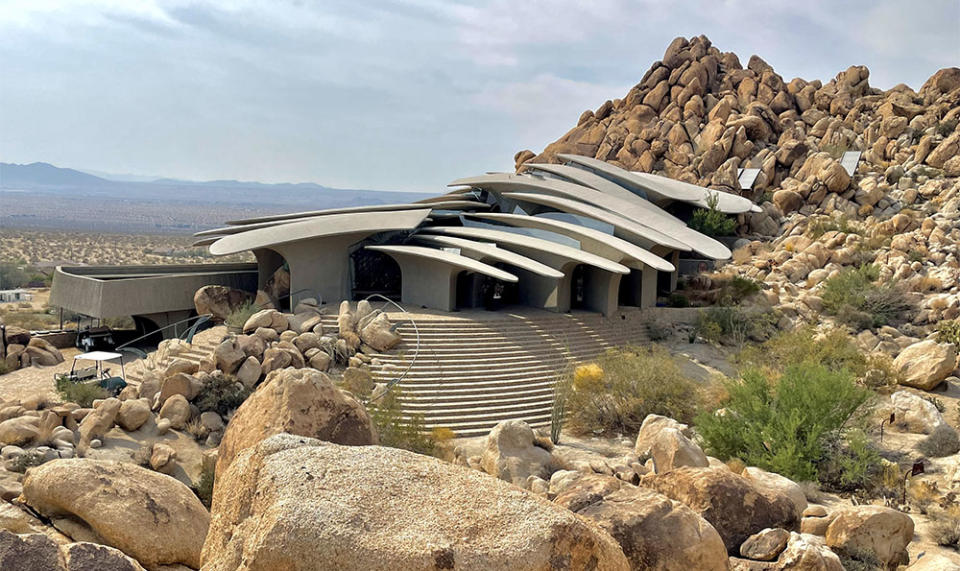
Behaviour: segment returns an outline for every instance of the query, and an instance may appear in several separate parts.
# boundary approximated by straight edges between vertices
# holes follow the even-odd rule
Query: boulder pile
[[[33,366],[53,366],[63,362],[64,358],[58,349],[41,337],[32,336],[30,332],[22,328],[14,326],[3,326],[3,333],[0,337],[0,358],[6,371],[10,371]]]

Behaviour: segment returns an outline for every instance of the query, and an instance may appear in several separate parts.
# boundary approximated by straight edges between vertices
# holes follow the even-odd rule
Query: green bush
[[[825,310],[840,322],[860,330],[884,325],[901,320],[912,307],[904,293],[893,284],[875,284],[878,277],[878,269],[870,264],[855,269],[847,268],[825,281],[821,296]]]
[[[748,464],[776,472],[795,480],[816,480],[818,473],[818,464],[824,461],[831,446],[842,440],[843,430],[857,411],[870,397],[869,391],[857,385],[853,375],[846,370],[834,371],[817,362],[790,366],[776,381],[757,369],[746,370],[739,380],[728,382],[728,397],[721,414],[703,411],[696,419],[695,423],[710,452],[722,459],[738,458]]]
[[[835,492],[851,492],[863,494],[868,496],[887,493],[884,488],[882,459],[879,452],[862,429],[851,430],[844,440],[828,441],[825,453],[817,464],[819,482],[824,490]]]
[[[247,301],[232,311],[225,319],[225,323],[228,327],[241,328],[251,316],[259,310],[251,301]]]
[[[748,347],[737,358],[744,366],[769,369],[781,373],[789,366],[805,363],[818,363],[833,371],[847,370],[858,376],[866,370],[867,360],[848,334],[841,329],[831,329],[819,335],[812,326],[801,326],[793,330],[778,333],[761,345]]]
[[[946,342],[954,344],[956,347],[960,347],[960,320],[953,320],[949,321],[942,321],[937,324],[937,342]]]
[[[667,301],[668,306],[676,308],[684,308],[690,306],[690,300],[685,295],[675,292],[673,292],[668,296]]]
[[[946,425],[940,425],[934,431],[918,444],[917,449],[926,456],[932,458],[938,458],[952,455],[960,452],[960,437],[955,429]]]
[[[106,398],[110,396],[108,392],[95,383],[83,382],[79,383],[71,381],[66,375],[57,375],[55,378],[56,391],[65,402],[74,402],[82,408],[87,408],[91,407],[94,400]]]
[[[201,471],[200,477],[196,483],[192,486],[194,492],[208,510],[211,506],[215,477],[215,465],[212,464],[204,467]]]
[[[403,395],[398,388],[393,388],[384,396],[369,403],[367,407],[371,418],[379,434],[380,445],[390,447],[398,448],[425,455],[433,455],[437,453],[437,443],[426,430],[424,426],[423,416],[419,414],[407,415],[402,412],[399,398]]]
[[[733,235],[736,229],[736,220],[730,217],[717,209],[719,198],[715,193],[711,193],[707,199],[708,208],[700,208],[695,211],[688,225],[691,228],[708,236],[716,237]]]
[[[206,381],[203,388],[195,399],[194,402],[201,412],[213,411],[223,416],[240,406],[253,391],[246,387],[231,375],[210,375]]]
[[[577,434],[636,434],[647,414],[658,414],[671,417],[683,422],[689,422],[697,411],[700,394],[696,385],[682,374],[679,366],[667,350],[655,346],[648,348],[631,347],[607,351],[596,359],[595,365],[600,368],[597,375],[574,376],[566,401],[565,411],[568,427]]]

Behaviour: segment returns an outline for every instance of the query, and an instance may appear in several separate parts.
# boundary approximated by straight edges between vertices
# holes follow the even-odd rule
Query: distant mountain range
[[[165,178],[147,181],[125,180],[113,180],[78,170],[58,167],[48,163],[37,162],[28,164],[0,163],[0,189],[13,190],[39,190],[70,194],[77,192],[85,192],[97,194],[122,192],[124,197],[148,199],[152,195],[165,200],[176,199],[179,194],[178,190],[185,190],[183,198],[192,201],[202,197],[206,200],[234,202],[238,200],[277,204],[300,201],[305,198],[344,201],[359,204],[373,204],[417,200],[432,195],[427,193],[399,192],[362,189],[340,189],[327,187],[313,183],[265,183],[230,180],[194,181]],[[210,191],[198,197],[197,187]],[[253,192],[236,194],[239,189]],[[217,196],[224,191],[228,191],[229,195]]]
[[[137,177],[122,175],[126,180],[113,180],[78,170],[37,162],[29,164],[0,163],[0,227],[67,228],[102,231],[138,231],[185,232],[212,227],[230,218],[296,211],[411,202],[439,193],[422,193],[360,189],[335,189],[312,183],[267,183],[224,180],[198,182],[164,178],[153,180],[128,180]]]

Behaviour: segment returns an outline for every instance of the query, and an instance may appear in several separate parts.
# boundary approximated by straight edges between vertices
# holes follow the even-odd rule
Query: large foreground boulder
[[[216,472],[218,479],[238,454],[272,435],[284,432],[339,444],[352,445],[377,444],[378,438],[366,409],[348,393],[337,388],[326,374],[312,369],[298,369],[289,368],[271,372],[254,393],[239,407],[230,421],[220,445]]]
[[[27,504],[49,519],[67,518],[86,524],[103,542],[120,550],[149,567],[164,564],[184,564],[198,569],[203,540],[207,532],[210,517],[203,505],[190,489],[175,479],[129,463],[87,459],[53,460],[28,471],[23,483],[23,497]]]
[[[925,390],[931,390],[942,382],[957,367],[957,351],[952,343],[939,343],[933,340],[925,340],[909,346],[900,353],[894,361],[894,366],[902,376],[901,384]]]
[[[768,528],[780,527],[789,530],[797,529],[799,522],[794,502],[785,495],[768,490],[758,490],[749,480],[722,467],[703,468],[683,467],[663,474],[649,474],[643,477],[642,485],[650,488],[686,505],[713,525],[731,554],[738,554],[739,547],[749,536]]]
[[[116,549],[107,546],[85,542],[69,543],[61,545],[45,534],[30,534],[18,535],[5,530],[0,530],[0,569],[14,571],[144,571],[143,567],[137,562]]]
[[[489,476],[428,457],[392,448],[339,446],[282,433],[242,453],[222,475],[213,499],[211,528],[203,549],[204,571],[310,570],[314,569],[417,570],[531,570],[564,569],[625,570],[630,568],[619,546],[608,534],[559,506]]]
[[[618,541],[633,569],[675,571],[700,570],[727,570],[727,555],[725,545],[716,530],[704,519],[685,506],[649,489],[635,487],[612,476],[597,474],[582,474],[567,481],[553,501],[596,523]]]

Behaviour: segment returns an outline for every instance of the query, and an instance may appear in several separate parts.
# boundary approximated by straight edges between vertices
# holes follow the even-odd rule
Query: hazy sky
[[[822,1],[739,0],[691,2],[593,0],[561,1],[518,0],[468,4],[435,0],[261,1],[204,2],[113,0],[0,0],[0,162],[44,161],[74,168],[197,179],[230,178],[267,181],[310,181],[337,187],[436,191],[456,177],[512,168],[514,152],[526,148],[538,151],[572,127],[582,111],[626,94],[674,37],[706,34],[720,50],[736,52],[744,64],[756,52],[786,78],[828,79],[854,63],[869,66],[871,84],[885,89],[902,82],[916,89],[938,68],[960,65],[960,0],[834,2]]]

